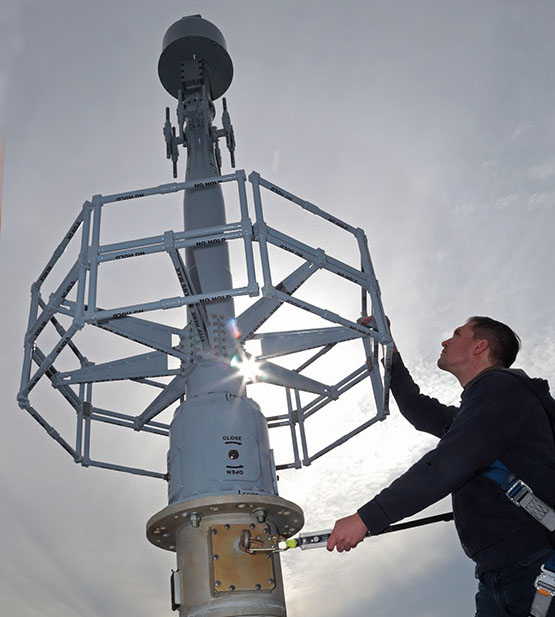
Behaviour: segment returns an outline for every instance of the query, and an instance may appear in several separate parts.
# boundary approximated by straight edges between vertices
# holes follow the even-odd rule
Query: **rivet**
[[[229,584],[229,589],[230,591],[234,591],[236,587],[234,586],[236,585],[231,584],[230,586]]]
[[[221,581],[217,580],[215,582],[215,586],[217,587],[221,586]]]
[[[268,581],[269,584],[273,584],[274,583],[274,579],[273,578],[269,578]]]
[[[260,583],[256,583],[255,585],[255,589],[258,590],[260,590],[262,587]]]
[[[218,560],[219,559],[219,555],[218,554],[214,554],[213,557],[214,560]]]

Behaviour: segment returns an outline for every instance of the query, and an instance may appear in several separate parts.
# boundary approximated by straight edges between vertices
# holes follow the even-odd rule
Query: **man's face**
[[[470,324],[468,323],[455,329],[452,337],[442,342],[442,351],[436,365],[441,369],[455,374],[458,368],[466,366],[473,359],[473,351],[476,347],[477,341],[474,337],[473,330]]]

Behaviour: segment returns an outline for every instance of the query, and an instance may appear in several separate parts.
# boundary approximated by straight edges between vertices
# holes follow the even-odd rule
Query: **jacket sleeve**
[[[440,437],[444,435],[458,412],[459,408],[455,406],[448,406],[440,403],[437,399],[421,394],[419,388],[414,382],[403,362],[399,353],[394,353],[393,358],[391,380],[391,390],[401,413],[416,429]]]
[[[501,456],[504,451],[519,435],[536,403],[527,390],[509,376],[491,372],[476,382],[464,396],[461,411],[436,447],[429,452],[377,496],[359,509],[358,513],[372,534],[380,533],[388,525],[418,512],[458,489],[472,477]]]

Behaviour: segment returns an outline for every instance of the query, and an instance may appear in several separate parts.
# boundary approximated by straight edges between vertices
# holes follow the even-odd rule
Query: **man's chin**
[[[442,356],[440,356],[437,361],[437,367],[442,370],[448,370],[447,367],[447,363],[445,362],[445,358]]]

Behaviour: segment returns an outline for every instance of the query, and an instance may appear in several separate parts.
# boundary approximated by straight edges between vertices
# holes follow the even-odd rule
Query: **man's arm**
[[[438,437],[442,437],[453,421],[459,409],[458,407],[444,405],[434,398],[421,394],[418,385],[414,382],[402,360],[400,355],[397,351],[393,355],[391,379],[391,389],[400,411],[405,418],[418,430],[433,434]]]
[[[419,388],[412,379],[399,354],[397,347],[394,342],[391,372],[391,391],[403,416],[418,430],[432,434],[438,437],[442,437],[451,424],[458,411],[458,407],[444,405],[436,399],[421,394]],[[363,317],[359,321],[363,326],[372,324],[373,317]],[[386,317],[388,324],[391,330],[390,319]]]
[[[509,377],[491,372],[475,384],[465,398],[463,409],[436,448],[429,452],[384,490],[358,510],[357,514],[338,521],[328,543],[328,550],[353,548],[364,536],[357,522],[356,515],[370,533],[377,534],[390,524],[413,515],[459,488],[474,475],[497,459],[517,437],[528,420],[531,408],[535,403],[524,388]]]

